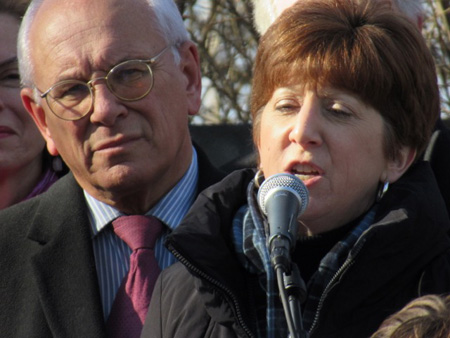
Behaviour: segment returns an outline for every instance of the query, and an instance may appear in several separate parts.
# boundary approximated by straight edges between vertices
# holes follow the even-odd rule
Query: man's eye
[[[138,81],[144,77],[146,73],[146,72],[140,69],[132,68],[134,69],[129,69],[121,71],[121,72],[116,74],[115,79],[120,83],[127,83],[131,82]]]
[[[60,100],[66,100],[73,101],[80,100],[86,97],[89,93],[89,89],[87,85],[79,83],[80,84],[66,84],[55,87],[49,94],[51,96],[55,99]]]

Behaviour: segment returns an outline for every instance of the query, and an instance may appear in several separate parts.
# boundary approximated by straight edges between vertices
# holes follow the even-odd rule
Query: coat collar
[[[32,272],[46,318],[49,326],[57,336],[90,336],[101,337],[104,333],[104,324],[92,245],[92,237],[87,216],[86,204],[82,192],[72,175],[68,175],[57,182],[47,193],[42,195],[28,234],[29,240],[39,243],[39,249],[35,255],[31,257]]]

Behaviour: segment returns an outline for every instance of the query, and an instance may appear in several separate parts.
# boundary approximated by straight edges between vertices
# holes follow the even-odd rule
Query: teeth
[[[306,165],[298,165],[292,169],[292,172],[296,175],[304,176],[315,175],[319,174],[317,171],[310,166]]]
[[[295,174],[295,176],[299,178],[301,181],[305,181],[312,177],[314,175],[307,175]]]

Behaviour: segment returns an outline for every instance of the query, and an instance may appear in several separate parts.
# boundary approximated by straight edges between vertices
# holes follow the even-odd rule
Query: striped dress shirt
[[[129,261],[132,250],[114,232],[110,224],[116,218],[124,214],[108,205],[97,200],[84,191],[88,206],[88,214],[93,233],[93,246],[104,316],[105,321],[108,318],[116,293],[129,269]],[[189,209],[195,199],[197,193],[198,171],[197,154],[193,147],[193,157],[190,166],[185,174],[175,187],[170,191],[150,210],[145,214],[155,216],[165,225],[162,236],[157,240],[155,248],[155,255],[161,269],[168,267],[176,261],[172,254],[164,247],[164,242],[168,233],[177,227]]]

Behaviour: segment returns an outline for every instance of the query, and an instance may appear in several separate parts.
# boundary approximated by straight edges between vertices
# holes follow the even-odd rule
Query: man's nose
[[[90,119],[92,123],[98,123],[103,124],[108,126],[112,126],[116,121],[118,117],[122,116],[126,116],[128,114],[128,110],[121,100],[114,95],[108,87],[106,82],[104,77],[91,80],[91,86],[93,93],[93,104]]]

